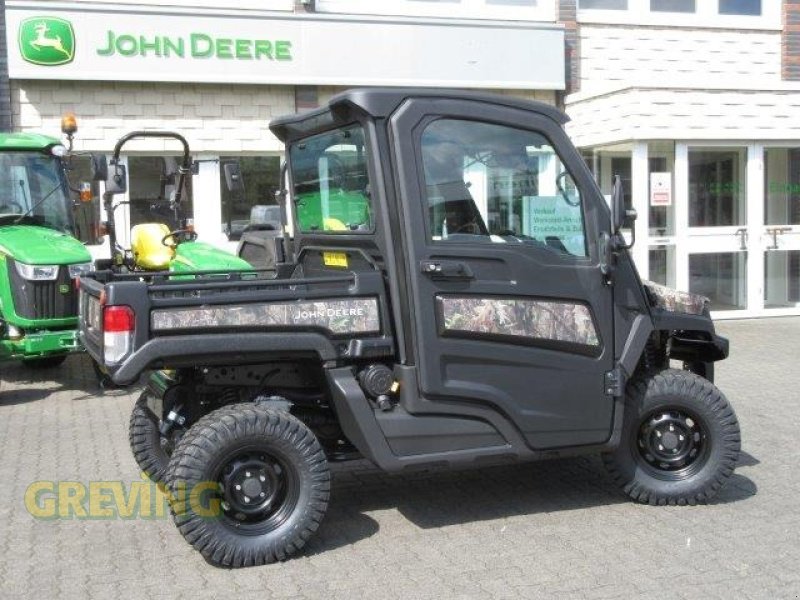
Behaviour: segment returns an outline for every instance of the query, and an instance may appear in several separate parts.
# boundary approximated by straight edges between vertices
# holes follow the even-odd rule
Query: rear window
[[[320,232],[338,234],[367,233],[373,231],[373,217],[371,207],[366,154],[363,129],[357,124],[307,138],[291,145],[290,156],[292,170],[294,207],[300,231],[305,233]]]

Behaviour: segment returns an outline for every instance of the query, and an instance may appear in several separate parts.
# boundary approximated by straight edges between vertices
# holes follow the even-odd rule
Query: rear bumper
[[[6,338],[0,340],[0,360],[16,360],[46,357],[50,355],[70,353],[82,350],[75,329],[56,331],[40,331],[27,333],[24,337],[18,340],[13,340]]]

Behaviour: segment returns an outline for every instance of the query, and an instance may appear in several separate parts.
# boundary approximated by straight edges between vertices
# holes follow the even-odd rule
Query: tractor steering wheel
[[[5,209],[18,209],[13,214],[21,214],[25,212],[25,210],[22,205],[14,201],[13,201],[0,205],[0,213],[4,213],[8,211]]]
[[[197,234],[195,231],[187,229],[177,229],[164,236],[161,241],[162,245],[170,247],[176,246],[184,241],[195,241],[197,238]],[[171,239],[173,243],[167,243]]]

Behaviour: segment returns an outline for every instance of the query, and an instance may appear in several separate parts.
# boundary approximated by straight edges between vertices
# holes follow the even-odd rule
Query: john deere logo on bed
[[[37,17],[24,20],[20,25],[19,32],[19,43],[21,55],[25,61],[33,64],[45,66],[56,66],[69,63],[73,60],[75,51],[75,37],[72,25],[68,20],[52,17]]]

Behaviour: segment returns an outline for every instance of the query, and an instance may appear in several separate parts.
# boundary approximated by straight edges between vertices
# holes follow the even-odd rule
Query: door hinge
[[[605,373],[604,387],[606,395],[617,397],[623,396],[625,387],[625,376],[623,370],[619,365],[612,370]]]

